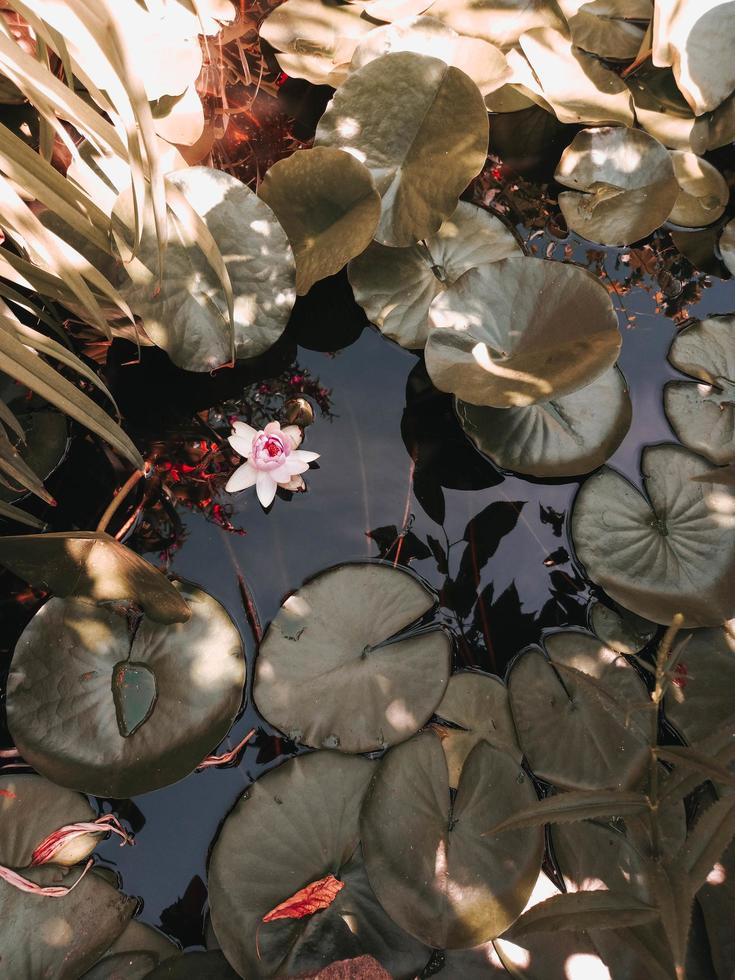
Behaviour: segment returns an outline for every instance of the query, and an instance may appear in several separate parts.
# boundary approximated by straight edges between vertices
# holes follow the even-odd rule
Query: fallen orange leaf
[[[339,892],[344,886],[344,882],[337,879],[331,874],[311,883],[298,891],[288,899],[278,905],[263,917],[262,921],[265,923],[284,918],[303,918],[330,906]]]

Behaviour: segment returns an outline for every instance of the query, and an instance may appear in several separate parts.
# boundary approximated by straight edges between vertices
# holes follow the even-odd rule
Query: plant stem
[[[145,469],[134,471],[112,499],[103,513],[96,528],[97,533],[105,531],[115,513],[129,493],[148,472],[148,466],[147,463]]]

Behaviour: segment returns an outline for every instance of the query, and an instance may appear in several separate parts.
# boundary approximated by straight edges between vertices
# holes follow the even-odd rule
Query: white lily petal
[[[272,478],[270,473],[265,471],[260,471],[257,473],[256,490],[258,498],[263,507],[266,508],[272,503],[276,493],[277,484]]]
[[[320,458],[320,454],[314,452],[301,450],[296,450],[291,454],[290,458],[294,458],[307,463],[312,462]]]
[[[306,485],[303,479],[300,475],[294,475],[289,481],[288,483],[279,484],[282,488],[292,492],[298,492],[306,489]]]
[[[273,420],[266,425],[263,431],[267,434],[272,434],[279,433],[281,428],[280,426],[280,422],[276,420]]]
[[[274,469],[268,470],[268,474],[276,483],[280,484],[289,481],[292,475],[292,471],[287,461],[280,466]]]
[[[297,449],[303,440],[303,431],[298,425],[289,425],[281,429],[281,433],[287,436],[291,442],[293,449]]]
[[[235,435],[244,439],[252,441],[258,434],[258,430],[248,424],[238,420],[233,422],[234,435]]]
[[[291,457],[289,457],[285,464],[285,470],[286,468],[290,476],[306,472],[309,468],[309,464],[297,459],[295,460]]]
[[[238,467],[232,474],[227,482],[225,489],[227,492],[234,493],[246,489],[255,484],[259,472],[248,462]]]
[[[235,434],[228,437],[228,442],[232,447],[240,456],[247,457],[251,455],[252,447],[252,439]]]

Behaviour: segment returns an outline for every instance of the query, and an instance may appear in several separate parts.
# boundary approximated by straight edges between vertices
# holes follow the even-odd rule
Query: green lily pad
[[[619,606],[613,607],[604,604],[598,600],[593,600],[588,610],[588,619],[590,628],[609,649],[621,654],[637,654],[652,640],[659,628],[658,625]]]
[[[591,383],[615,363],[621,344],[616,315],[605,287],[587,271],[568,264],[527,257],[509,258],[468,271],[456,281],[451,289],[437,295],[430,308],[431,329],[425,349],[427,371],[436,387],[474,405],[489,405],[500,408],[531,405],[565,395]]]
[[[407,52],[383,55],[351,74],[338,90],[317,126],[315,144],[335,146],[351,153],[371,171],[382,200],[382,215],[374,238],[384,245],[408,246],[436,232],[443,221],[454,212],[460,194],[485,163],[488,141],[488,116],[480,90],[465,73],[438,59]]]
[[[81,980],[143,980],[151,975],[159,963],[154,953],[143,951],[132,951],[113,954],[104,957],[82,976]],[[231,977],[237,977],[232,972]]]
[[[695,742],[705,738],[719,727],[735,717],[735,640],[725,628],[713,628],[694,631],[686,637],[686,647],[678,662],[673,679],[665,697],[666,716],[689,742]]]
[[[134,313],[141,317],[145,331],[153,342],[167,352],[177,366],[190,371],[210,371],[237,358],[250,358],[266,352],[283,333],[294,302],[294,259],[286,234],[265,202],[240,181],[224,172],[205,167],[193,167],[166,175],[167,184],[184,197],[193,210],[202,219],[222,256],[231,282],[234,304],[234,337],[230,322],[225,291],[211,263],[211,254],[197,243],[202,239],[190,219],[186,223],[169,210],[163,281],[158,278],[158,247],[151,214],[145,214],[142,241],[134,259],[130,259],[134,218],[132,190],[122,192],[113,211],[115,239],[130,281],[119,287]]]
[[[144,951],[153,954],[158,962],[180,954],[181,950],[175,943],[160,931],[136,919],[131,919],[124,931],[116,940],[108,951],[108,955],[113,955],[124,952]]]
[[[703,455],[718,465],[735,462],[735,316],[713,316],[701,321],[695,321],[683,329],[674,337],[668,356],[670,363],[682,372],[695,378],[699,381],[673,381],[666,384],[664,391],[664,404],[667,417],[678,438],[690,449]]]
[[[31,584],[49,590],[62,597],[77,596],[100,602],[117,600],[134,602],[140,605],[149,617],[165,624],[182,623],[188,620],[191,614],[185,600],[165,575],[141,557],[104,532],[71,531],[36,535],[8,536],[0,539],[0,563]]]
[[[306,294],[314,283],[338,272],[351,259],[365,250],[371,242],[380,217],[381,203],[370,171],[349,153],[330,147],[315,147],[310,150],[298,151],[276,163],[269,169],[258,190],[259,196],[273,210],[289,238],[296,259],[296,290],[299,295]]]
[[[413,574],[389,565],[364,563],[338,566],[320,573],[287,599],[261,641],[252,696],[264,718],[289,736],[309,746],[335,748],[347,753],[372,751],[402,741],[415,733],[429,718],[442,698],[451,672],[451,639],[441,628],[408,629],[435,606],[436,598]]]
[[[551,107],[560,122],[573,124],[618,123],[632,127],[634,118],[631,95],[623,80],[599,61],[576,46],[563,31],[547,27],[534,29],[521,35],[519,42],[539,84],[539,92]]]
[[[603,127],[581,130],[563,153],[555,173],[555,180],[572,190],[560,193],[558,200],[568,227],[589,240],[607,245],[626,245],[648,236],[668,219],[677,199],[679,188],[670,154],[657,140],[643,131],[622,127]]]
[[[131,641],[127,619],[113,610],[72,599],[50,599],[32,619],[17,644],[10,669],[7,700],[8,724],[20,753],[33,767],[59,784],[104,797],[127,798],[174,782],[189,774],[225,737],[241,704],[246,671],[240,635],[224,608],[204,591],[179,582],[177,588],[190,605],[192,615],[187,623],[163,626],[145,616]],[[119,728],[117,699],[113,686],[115,669],[125,660],[154,673],[158,696],[147,717],[125,736]]]
[[[731,588],[735,568],[735,488],[691,479],[709,469],[707,461],[681,446],[668,444],[646,447],[641,455],[645,496],[617,472],[604,466],[584,483],[575,500],[571,524],[574,547],[591,580],[603,588],[612,599],[637,614],[657,623],[668,624],[676,613],[684,615],[684,626],[715,626],[735,615],[735,594]]]
[[[494,746],[503,750],[520,763],[522,756],[518,743],[509,703],[507,688],[498,677],[464,670],[451,677],[445,693],[435,712],[440,720],[434,727],[440,736],[447,762],[450,786],[454,789],[458,787],[462,769],[469,754],[478,742],[483,740]],[[443,726],[441,721],[450,722],[455,727]]]
[[[354,71],[383,54],[408,51],[437,58],[465,72],[476,84],[484,96],[500,88],[511,74],[506,58],[498,48],[484,40],[460,35],[437,18],[425,15],[400,19],[369,32],[358,45],[352,57],[351,67]]]
[[[719,241],[719,248],[722,259],[731,275],[735,275],[735,220],[732,220],[724,226]]]
[[[17,869],[24,869],[30,866],[34,851],[48,836],[68,824],[93,821],[97,815],[83,795],[55,785],[41,776],[23,773],[14,775],[0,775],[0,864]],[[99,834],[87,834],[70,841],[54,855],[54,865],[72,866],[88,857],[106,831],[101,827]]]
[[[358,818],[365,791],[375,768],[369,760],[323,751],[292,759],[262,777],[244,793],[225,822],[212,851],[209,872],[209,890],[212,924],[223,951],[240,976],[289,977],[317,971],[337,960],[364,954],[373,955],[398,980],[413,978],[427,962],[430,951],[400,930],[386,915],[370,889],[360,853]],[[301,889],[331,874],[345,884],[329,907],[307,917],[262,922],[262,918]]]
[[[381,762],[363,806],[360,822],[368,877],[379,900],[394,921],[432,947],[449,949],[476,946],[501,934],[523,910],[539,872],[544,840],[541,828],[528,828],[491,836],[482,835],[504,817],[537,801],[531,782],[510,755],[480,740],[464,762],[456,798],[451,798],[446,760],[438,736],[426,731],[390,751]]]
[[[159,965],[146,976],[148,980],[209,980],[236,980],[241,975],[235,972],[221,952],[216,950],[204,952],[191,952]]]
[[[567,19],[572,41],[575,46],[605,59],[626,61],[634,59],[638,54],[644,35],[644,28],[639,25],[652,17],[652,0],[582,0],[559,0],[559,4]]]
[[[136,907],[136,900],[126,896],[91,872],[71,891],[60,899],[25,893],[0,879],[0,943],[3,975],[9,978],[31,978],[52,977],[56,980],[76,980],[95,964],[125,927]],[[43,886],[58,886],[69,887],[77,881],[81,872],[79,868],[65,869],[49,865],[24,871],[24,876]]]
[[[500,409],[487,406],[476,406],[457,400],[456,411],[463,429],[475,446],[502,469],[543,478],[567,477],[589,472],[601,465],[615,452],[628,431],[632,415],[632,408],[625,379],[618,368],[614,366],[589,385],[557,399],[522,407]]]
[[[724,177],[714,166],[694,153],[681,151],[671,151],[675,174],[680,190],[673,209],[668,217],[671,222],[687,227],[703,227],[717,220],[723,214],[729,199],[729,187]]]
[[[538,647],[529,647],[513,665],[508,680],[511,708],[520,744],[534,773],[561,789],[622,788],[641,772],[649,756],[648,742],[640,722],[640,705],[648,701],[646,689],[636,672],[621,656],[606,648],[591,635],[572,630],[565,630],[546,637],[544,643],[548,659]],[[585,682],[585,676],[598,683]]]
[[[25,442],[16,445],[22,460],[43,482],[54,471],[66,454],[68,445],[68,430],[66,418],[59,412],[41,409],[24,412],[18,410],[17,405],[11,404],[12,408],[25,433]],[[0,484],[0,499],[10,503],[25,495],[27,491],[21,488],[16,491]]]
[[[442,290],[447,289],[469,269],[510,256],[523,254],[521,249],[512,233],[497,216],[466,202],[460,202],[452,215],[444,221],[436,233],[427,237],[424,242],[404,248],[389,247],[373,242],[364,253],[348,263],[348,275],[356,300],[370,319],[386,336],[408,349],[424,348],[429,331],[429,309],[433,300]]]

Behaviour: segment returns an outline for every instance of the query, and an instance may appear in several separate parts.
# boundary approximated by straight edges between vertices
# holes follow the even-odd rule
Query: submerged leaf
[[[0,539],[0,563],[34,586],[45,588],[59,596],[80,596],[96,601],[125,600],[139,604],[152,619],[162,623],[182,623],[189,619],[191,612],[184,598],[172,583],[161,572],[138,555],[104,532],[74,531],[28,536],[10,536]]]

